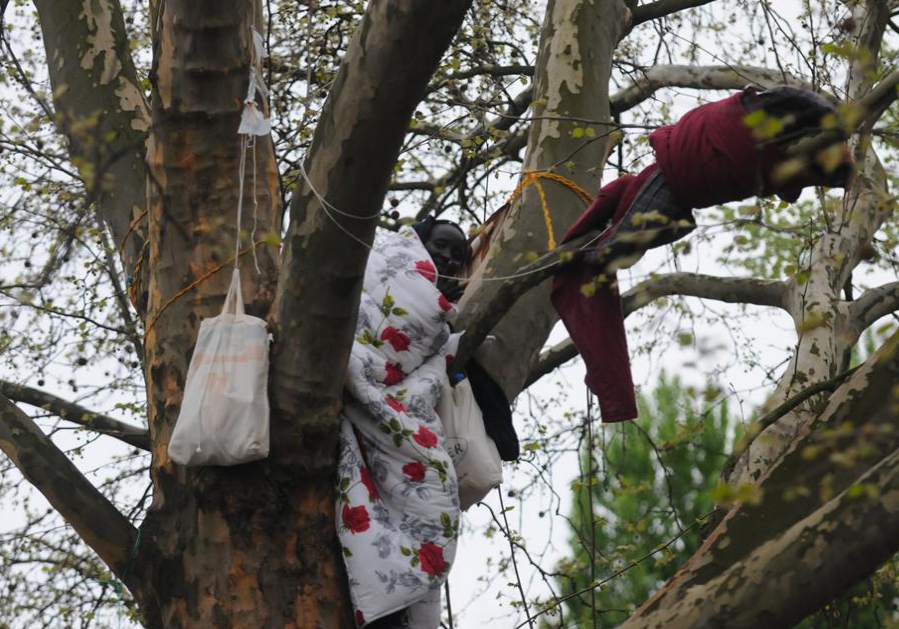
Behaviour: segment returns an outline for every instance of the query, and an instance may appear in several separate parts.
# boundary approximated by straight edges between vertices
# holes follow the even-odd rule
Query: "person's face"
[[[461,231],[452,225],[444,224],[436,224],[433,228],[428,239],[424,244],[434,263],[440,275],[454,277],[460,272],[465,261],[467,249],[467,243]],[[438,289],[443,290],[443,286],[448,286],[448,282],[457,282],[441,276],[437,281]]]

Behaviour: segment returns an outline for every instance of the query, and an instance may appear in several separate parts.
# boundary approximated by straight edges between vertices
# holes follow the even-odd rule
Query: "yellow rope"
[[[260,244],[266,242],[267,238],[262,238],[244,249],[224,263],[218,265],[181,289],[164,304],[156,313],[146,328],[145,337],[154,326],[156,322],[168,307],[192,289],[222,269],[234,263],[237,258],[253,250]]]
[[[148,209],[146,209],[139,215],[133,220],[128,229],[120,244],[119,251],[120,256],[123,255],[123,251],[126,244],[128,238],[142,219],[148,214]]]
[[[592,201],[593,197],[576,183],[558,174],[547,171],[524,171],[521,182],[512,193],[507,203],[511,205],[521,194],[528,185],[534,185],[537,190],[548,235],[548,249],[554,249],[556,245],[549,206],[546,200],[545,191],[539,179],[547,179],[561,184],[578,194],[588,206]]]
[[[144,259],[147,248],[145,245],[142,249],[134,268],[131,278],[131,283],[127,290],[135,309],[139,310],[138,303],[138,281],[140,277],[140,272]]]

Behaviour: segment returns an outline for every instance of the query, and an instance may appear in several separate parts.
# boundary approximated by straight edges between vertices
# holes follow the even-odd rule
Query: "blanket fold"
[[[442,425],[434,409],[446,378],[447,353],[453,350],[448,322],[455,312],[453,305],[435,288],[436,271],[425,248],[414,232],[380,234],[369,257],[347,377],[347,395],[342,415],[338,469],[337,525],[358,626],[362,627],[376,619],[407,607],[415,629],[436,629],[440,622],[440,590],[454,559],[460,512],[456,474],[444,444]]]

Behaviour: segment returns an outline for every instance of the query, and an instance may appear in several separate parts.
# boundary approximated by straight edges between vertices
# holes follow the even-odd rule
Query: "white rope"
[[[244,191],[244,184],[246,161],[247,135],[241,135],[240,146],[239,175],[238,174],[239,184],[237,211],[236,239],[235,252],[235,269],[239,269],[241,242],[241,233],[242,211]],[[254,204],[255,202],[255,193],[254,195]]]

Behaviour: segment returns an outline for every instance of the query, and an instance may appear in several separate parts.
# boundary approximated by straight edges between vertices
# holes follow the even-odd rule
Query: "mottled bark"
[[[145,140],[150,123],[150,115],[133,63],[121,7],[117,0],[81,0],[66,2],[35,0],[45,48],[56,116],[56,126],[69,142],[71,160],[79,170],[90,198],[96,200],[100,215],[118,244],[124,244],[123,261],[126,273],[130,273],[143,247],[146,234],[145,223],[136,228],[127,242],[123,242],[131,224],[146,208]]]
[[[593,137],[572,133],[578,124],[570,118],[611,121],[608,88],[613,50],[626,28],[628,12],[622,0],[551,0],[547,6],[535,73],[534,106],[524,170],[553,170],[593,193],[599,186],[610,125],[592,126]],[[497,378],[510,400],[519,393],[527,379],[529,370],[557,318],[549,301],[549,284],[545,283],[526,294],[491,333],[497,340],[485,347],[478,357],[484,366]],[[464,329],[472,322],[469,313],[479,311],[478,304],[487,303],[506,277],[515,274],[528,254],[546,252],[549,237],[536,187],[529,186],[509,213],[485,263],[470,283],[463,300],[459,328]],[[558,241],[584,208],[584,202],[573,192],[557,182],[543,181],[554,234]]]
[[[827,217],[827,222],[812,250],[807,266],[801,277],[790,280],[786,299],[797,333],[797,344],[789,365],[766,406],[772,409],[808,386],[832,378],[841,370],[844,356],[856,343],[860,330],[850,315],[850,305],[842,300],[842,290],[861,258],[861,252],[892,211],[892,204],[887,202],[886,178],[883,167],[865,135],[861,134],[850,141],[858,164],[858,173],[845,195],[842,207]],[[851,67],[847,87],[849,101],[862,101],[868,96],[877,94],[872,68],[876,67],[881,41],[888,17],[888,3],[882,0],[852,3],[857,26],[855,42],[859,50],[866,50]],[[754,441],[729,479],[733,483],[751,482],[759,478],[763,471],[777,459],[798,432],[814,418],[815,404],[813,399],[769,427]],[[891,99],[896,90],[887,90]],[[892,84],[892,76],[883,82]]]
[[[273,405],[285,419],[304,414],[304,421],[287,421],[275,427],[276,440],[291,447],[280,454],[293,457],[294,463],[304,469],[331,470],[337,438],[337,418],[366,261],[391,173],[412,115],[443,53],[460,25],[470,0],[424,3],[411,0],[376,0],[370,3],[349,47],[321,115],[305,165],[310,181],[302,182],[291,200],[289,224],[273,322],[276,339],[271,389]]]
[[[171,463],[166,449],[180,406],[189,359],[201,319],[218,314],[229,282],[235,248],[240,144],[237,130],[249,74],[251,3],[221,3],[210,1],[167,2],[160,6],[154,64],[153,124],[149,154],[153,183],[150,189],[150,285],[146,341],[150,430],[153,442],[151,475],[154,483],[153,501],[143,525],[141,545],[152,549],[151,558],[141,564],[139,582],[131,587],[150,626],[181,627],[236,627],[343,626],[348,616],[340,580],[334,577],[338,562],[328,504],[332,479],[304,478],[269,461],[232,468],[184,468]],[[260,138],[256,150],[256,240],[276,232],[280,198],[273,150],[269,138]],[[249,312],[264,316],[274,293],[277,269],[276,248],[267,242],[255,249],[261,273],[257,275],[250,252],[241,259],[243,290]],[[253,153],[248,151],[242,231],[249,235],[254,225],[252,191]],[[183,287],[220,265],[225,268],[176,299]]]
[[[791,445],[787,452],[760,478],[755,501],[736,504],[688,563],[623,625],[624,629],[662,628],[789,627],[874,571],[889,556],[899,550],[899,539],[895,534],[899,521],[899,399],[895,385],[899,376],[899,337],[897,333],[829,399],[827,406]]]

